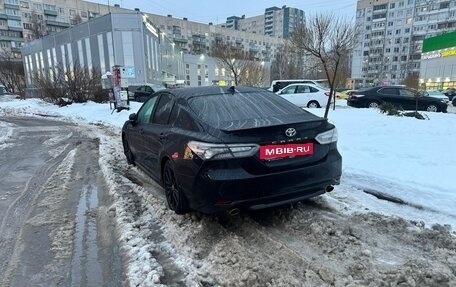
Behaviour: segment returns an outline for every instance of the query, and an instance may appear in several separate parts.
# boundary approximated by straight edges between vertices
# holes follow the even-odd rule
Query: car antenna
[[[231,86],[230,89],[229,87],[227,91],[231,93],[232,94],[236,93],[235,92],[235,86]]]

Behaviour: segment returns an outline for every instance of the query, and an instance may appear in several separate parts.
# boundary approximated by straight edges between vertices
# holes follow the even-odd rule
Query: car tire
[[[320,106],[318,102],[313,100],[309,102],[308,101],[307,108],[320,108]]]
[[[169,209],[173,210],[177,214],[184,214],[189,211],[188,202],[179,185],[175,176],[174,170],[170,161],[168,160],[165,164],[163,170],[163,185],[165,192],[167,202]]]
[[[367,104],[367,108],[377,108],[378,110],[379,106],[379,103],[375,101],[372,101]]]
[[[452,104],[455,108],[456,106],[456,97],[453,97]]]
[[[126,157],[127,161],[128,164],[135,165],[135,163],[133,153],[132,153],[125,135],[122,136],[122,140],[124,151],[124,153]]]
[[[438,112],[439,110],[438,106],[434,104],[430,104],[426,106],[426,111],[431,112]]]

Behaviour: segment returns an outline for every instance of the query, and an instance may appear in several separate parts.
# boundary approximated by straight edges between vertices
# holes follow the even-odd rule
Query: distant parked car
[[[133,98],[135,101],[142,102],[146,101],[152,94],[158,91],[166,89],[165,88],[165,87],[160,85],[154,84],[146,84],[136,88],[135,92],[134,90]]]
[[[318,80],[298,79],[287,79],[283,80],[275,80],[271,82],[271,86],[267,89],[275,93],[283,89],[288,86],[288,85],[301,83],[302,84],[311,84],[316,85],[323,88],[326,88],[325,83],[327,82],[324,80]]]
[[[450,101],[454,101],[453,100],[456,96],[456,88],[449,88],[444,92],[443,92],[449,99]]]
[[[452,102],[452,104],[455,108],[456,106],[456,97],[453,97]]]
[[[352,92],[357,91],[355,90],[345,90],[341,92],[340,92],[337,94],[336,95],[337,98],[342,99],[348,99],[348,98]]]
[[[341,176],[342,159],[337,149],[337,131],[334,125],[324,119],[298,107],[270,92],[260,88],[208,86],[165,90],[157,92],[142,105],[137,114],[132,114],[122,128],[122,140],[127,162],[138,166],[163,186],[169,208],[179,214],[194,210],[206,213],[216,213],[236,208],[257,210],[290,203],[317,196],[333,189],[333,184],[338,184]]]
[[[450,101],[448,97],[444,94],[441,92],[437,90],[426,90],[425,92],[424,90],[423,96],[427,96],[437,98],[442,100],[446,103],[448,104]]]
[[[447,103],[443,100],[437,98],[425,96],[418,92],[418,91],[401,86],[383,86],[379,87],[376,87],[361,89],[352,93],[347,100],[347,104],[350,106],[360,108],[378,108],[382,103],[387,102],[391,103],[397,107],[406,110],[415,110],[416,104],[416,100],[418,100],[418,110],[436,112],[447,112]]]
[[[311,84],[291,84],[276,93],[276,94],[296,105],[300,107],[315,108],[319,108],[327,105],[328,98],[329,94],[330,96],[330,91],[324,88],[317,85]]]

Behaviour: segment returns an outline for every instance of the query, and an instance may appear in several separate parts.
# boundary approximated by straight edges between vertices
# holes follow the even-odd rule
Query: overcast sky
[[[275,6],[280,7],[284,5],[303,10],[306,15],[322,12],[326,13],[332,12],[338,15],[346,16],[350,19],[354,18],[356,11],[356,0],[285,0],[281,1],[263,0],[226,0],[222,1],[206,0],[194,0],[190,1],[182,0],[88,0],[107,5],[108,1],[111,6],[118,3],[121,7],[131,9],[138,8],[142,11],[160,15],[166,15],[170,14],[174,17],[179,18],[187,17],[191,21],[206,23],[212,22],[216,24],[224,23],[229,16],[240,16],[244,15],[247,17],[257,16],[264,13],[265,8]]]

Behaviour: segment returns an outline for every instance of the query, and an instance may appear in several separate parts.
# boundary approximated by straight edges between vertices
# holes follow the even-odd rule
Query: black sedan
[[[447,103],[440,99],[428,96],[424,96],[415,90],[400,86],[382,86],[380,87],[375,87],[358,90],[352,93],[347,100],[347,104],[350,106],[360,108],[378,108],[383,103],[388,102],[404,110],[415,110],[417,102],[418,104],[418,110],[434,112],[447,112]]]
[[[325,119],[318,117],[263,89],[247,87],[217,87],[213,86],[164,90],[156,93],[142,105],[137,114],[132,114],[122,128],[122,139],[125,155],[129,164],[136,164],[164,187],[169,208],[181,215],[191,209],[210,214],[238,208],[261,209],[291,203],[322,194],[333,189],[333,185],[338,184],[341,176],[342,159],[337,149],[337,129]]]
[[[147,85],[142,85],[136,88],[133,93],[133,98],[135,101],[142,102],[146,101],[152,94],[158,91],[163,90],[166,88],[162,86],[157,84],[145,84]]]

